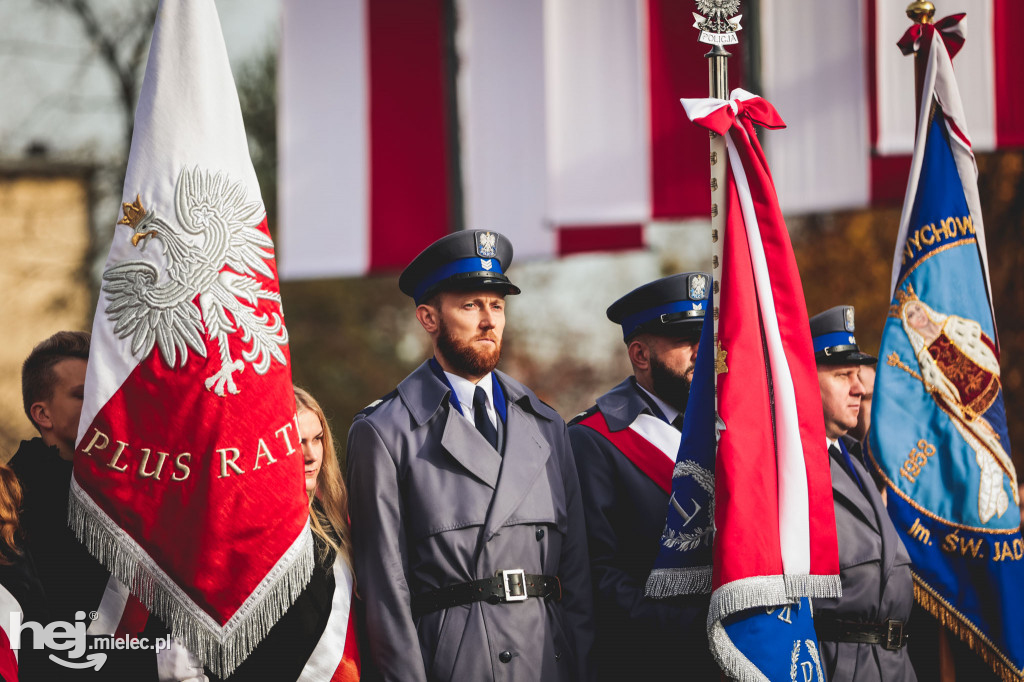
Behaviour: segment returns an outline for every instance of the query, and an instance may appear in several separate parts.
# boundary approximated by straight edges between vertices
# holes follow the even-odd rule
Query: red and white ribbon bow
[[[681,101],[691,121],[716,133],[723,135],[739,121],[771,129],[785,128],[785,123],[773,106],[767,100],[741,89],[733,89],[731,100],[725,100],[713,98],[683,99]]]
[[[938,31],[952,60],[964,45],[967,27],[965,19],[966,13],[958,13],[944,18],[932,24],[914,24],[907,30],[897,44],[904,55],[915,53],[921,48],[923,39]]]

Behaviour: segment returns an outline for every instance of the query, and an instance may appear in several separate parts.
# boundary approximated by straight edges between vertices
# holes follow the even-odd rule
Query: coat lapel
[[[529,411],[530,396],[514,395],[508,386],[508,409],[505,444],[498,484],[486,521],[484,537],[488,539],[503,525],[528,494],[551,454],[550,444],[543,436],[538,426],[538,418]]]
[[[882,557],[881,555],[882,571],[883,593],[889,577],[892,573],[894,564],[897,560],[902,544],[892,523],[882,523],[881,519],[889,515],[879,493],[875,490],[871,490],[866,496],[875,514],[874,518],[878,520],[876,527],[880,528]],[[853,465],[857,471],[858,476],[869,485],[873,486],[873,479],[858,456],[852,456]],[[909,556],[905,556],[904,562],[909,564]]]
[[[442,447],[467,470],[492,488],[497,487],[502,461],[501,457],[468,419],[449,406],[441,442]]]
[[[453,408],[447,400],[451,389],[434,375],[426,361],[420,367],[400,383],[397,390],[417,427],[423,427],[432,419],[446,419],[442,434],[441,445],[451,457],[469,472],[492,488],[496,487],[502,459],[470,421]]]
[[[874,509],[865,495],[840,463],[834,457],[830,456],[831,473],[833,490],[836,497],[844,500],[845,504],[861,517],[866,524],[877,532],[878,528],[878,520]],[[865,485],[873,485],[871,477],[865,477]]]

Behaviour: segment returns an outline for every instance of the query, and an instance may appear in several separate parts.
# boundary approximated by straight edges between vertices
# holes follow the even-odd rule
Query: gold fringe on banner
[[[914,584],[914,598],[921,606],[934,616],[942,626],[957,636],[986,662],[1003,682],[1024,682],[1024,670],[1018,670],[1006,656],[997,649],[991,640],[971,623],[948,602],[922,580],[917,574],[913,572]]]

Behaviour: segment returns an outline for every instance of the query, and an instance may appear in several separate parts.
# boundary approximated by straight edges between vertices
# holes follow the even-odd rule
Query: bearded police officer
[[[876,358],[860,351],[854,336],[854,307],[840,305],[810,318],[830,459],[838,542],[842,596],[838,599],[814,599],[814,619],[829,682],[859,681],[913,681],[917,679],[907,653],[905,624],[913,606],[913,587],[908,556],[871,477],[861,462],[859,443],[846,434],[857,426],[864,386],[859,377],[859,367],[876,364]]]
[[[347,448],[356,580],[366,606],[367,633],[373,665],[389,680],[509,680],[526,682],[590,679],[588,660],[593,635],[591,596],[582,503],[565,424],[556,412],[520,383],[495,368],[501,354],[506,295],[521,293],[505,274],[514,252],[507,238],[495,232],[465,231],[446,236],[425,249],[402,273],[398,286],[416,302],[416,317],[432,341],[434,354],[391,392],[358,415],[350,429]]]
[[[620,325],[634,374],[596,400],[596,405],[571,421],[569,430],[583,494],[597,627],[595,662],[600,680],[648,680],[676,678],[683,672],[692,679],[718,679],[719,673],[708,652],[706,628],[707,601],[694,598],[648,599],[643,591],[658,552],[667,514],[670,485],[707,302],[710,277],[703,273],[686,273],[663,278],[639,287],[612,304],[607,311],[608,319]]]

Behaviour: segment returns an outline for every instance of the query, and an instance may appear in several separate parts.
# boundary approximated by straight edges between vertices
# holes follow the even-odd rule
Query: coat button
[[[506,649],[499,654],[499,658],[500,662],[505,663],[509,663],[512,658],[512,653]]]
[[[559,661],[560,660],[562,655],[560,651],[556,651],[554,657],[556,661]]]
[[[545,530],[542,528],[538,528],[535,533],[536,540],[539,541],[543,539],[545,535]]]

